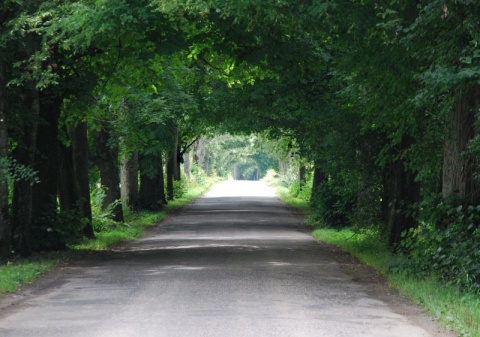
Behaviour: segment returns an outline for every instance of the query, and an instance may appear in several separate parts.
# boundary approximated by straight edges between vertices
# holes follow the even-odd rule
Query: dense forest
[[[125,0],[37,1],[3,0],[0,7],[0,256],[29,255],[33,250],[62,248],[75,235],[93,237],[91,191],[100,183],[105,192],[104,207],[110,207],[115,221],[123,222],[123,210],[159,209],[174,196],[174,186],[189,170],[192,163],[222,175],[257,179],[263,172],[254,171],[279,164],[263,153],[250,150],[256,143],[275,142],[295,162],[296,176],[301,185],[311,176],[311,203],[320,224],[336,228],[351,226],[377,229],[394,252],[410,253],[419,270],[436,270],[445,277],[477,287],[480,282],[480,198],[478,117],[480,106],[480,7],[475,0],[378,1],[232,0]],[[236,164],[234,172],[223,172],[231,164],[221,144],[244,149],[246,161]],[[256,138],[212,137],[229,133],[237,135],[261,134],[261,142]]]

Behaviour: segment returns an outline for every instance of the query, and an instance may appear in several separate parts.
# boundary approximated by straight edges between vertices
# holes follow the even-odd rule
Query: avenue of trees
[[[97,179],[105,189],[104,207],[111,205],[115,220],[123,222],[123,209],[158,209],[174,196],[174,182],[181,180],[182,168],[200,160],[203,166],[208,159],[188,155],[203,153],[205,136],[229,133],[247,135],[257,133],[280,142],[297,161],[299,182],[312,178],[311,202],[319,221],[325,226],[370,228],[379,231],[394,251],[409,253],[420,271],[435,269],[446,278],[476,286],[480,279],[480,183],[478,121],[480,105],[480,7],[475,0],[378,1],[334,0],[125,0],[39,1],[4,0],[0,5],[0,255],[6,257],[13,253],[27,256],[34,250],[43,248],[46,227],[58,232],[57,247],[64,245],[65,237],[81,230],[85,237],[94,237],[90,193]],[[272,165],[270,158],[253,158],[247,149],[244,169],[260,168],[259,164]],[[220,168],[233,164],[228,158],[213,157]]]

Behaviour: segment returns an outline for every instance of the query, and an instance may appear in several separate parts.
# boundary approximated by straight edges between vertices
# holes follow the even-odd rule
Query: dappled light
[[[112,248],[120,242],[140,238],[146,229],[175,213],[218,182],[179,231],[169,227],[164,238],[142,243],[155,252],[155,245],[176,246],[167,240],[182,240],[195,231],[205,247],[227,251],[241,246],[221,246],[228,236],[218,223],[211,224],[222,240],[210,242],[210,230],[198,225],[197,219],[226,216],[225,226],[237,229],[242,240],[257,240],[250,223],[252,216],[260,233],[281,240],[299,241],[300,230],[280,221],[290,214],[276,202],[277,197],[300,209],[310,224],[319,231],[330,229],[368,239],[374,248],[394,259],[381,273],[408,276],[419,283],[435,279],[444,287],[458,288],[460,299],[480,295],[480,7],[477,0],[452,1],[438,0],[287,1],[235,0],[115,0],[37,1],[4,0],[0,2],[0,270],[10,270],[8,286],[0,287],[0,294],[32,281],[41,271],[63,263],[65,256],[51,263],[50,256]],[[480,308],[459,318],[441,306],[430,309],[458,332],[479,336]],[[41,268],[28,259],[39,256]],[[343,248],[351,243],[341,233]],[[13,266],[30,265],[21,273]]]

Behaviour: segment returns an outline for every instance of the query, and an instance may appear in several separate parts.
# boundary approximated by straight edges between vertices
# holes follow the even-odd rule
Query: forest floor
[[[439,327],[417,307],[399,295],[387,285],[384,278],[349,254],[313,239],[299,215],[274,197],[274,191],[261,182],[229,182],[218,183],[209,193],[145,232],[142,238],[117,245],[109,251],[91,253],[47,273],[36,282],[0,300],[0,336],[263,336],[410,336],[453,336]]]

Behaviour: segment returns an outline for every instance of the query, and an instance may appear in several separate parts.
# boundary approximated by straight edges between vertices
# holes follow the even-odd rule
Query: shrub
[[[438,214],[443,214],[443,219],[449,219],[449,224],[445,227],[432,224],[424,224],[405,233],[402,247],[407,251],[408,267],[412,270],[423,273],[433,273],[448,283],[480,293],[480,206],[470,206],[466,208],[462,206],[453,206],[443,203],[437,209]]]
[[[336,188],[332,182],[328,181],[319,188],[316,194],[312,196],[311,202],[313,213],[313,218],[319,222],[324,227],[329,227],[337,229],[347,227],[352,225],[350,218],[351,215],[354,210],[355,202],[355,197],[341,190]]]
[[[181,179],[183,180],[173,182],[173,186],[174,198],[177,199],[181,198],[186,192],[187,190],[187,188],[185,180]]]
[[[36,222],[32,227],[32,231],[31,235],[36,239],[32,241],[33,248],[35,251],[48,250],[61,250],[66,248],[66,245],[78,243],[83,239],[83,229],[86,224],[84,219],[81,219],[79,214],[75,211],[71,210],[72,211],[53,212],[55,213],[45,214],[41,217]]]

